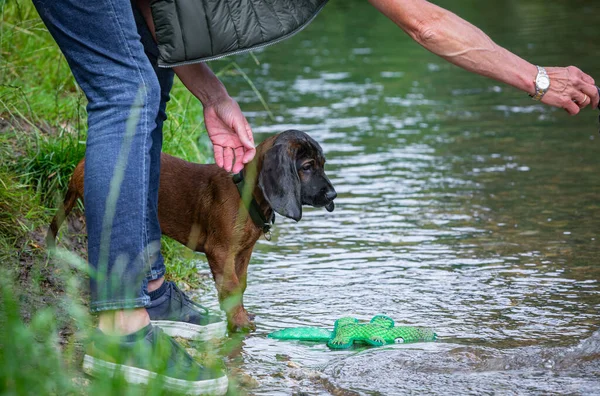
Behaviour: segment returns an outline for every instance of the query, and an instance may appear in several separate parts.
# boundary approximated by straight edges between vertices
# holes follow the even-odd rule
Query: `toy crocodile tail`
[[[325,342],[329,340],[332,334],[332,332],[326,329],[321,328],[309,327],[303,327],[299,328],[291,328],[279,330],[269,334],[267,338],[271,338],[285,340],[293,340],[312,341]]]

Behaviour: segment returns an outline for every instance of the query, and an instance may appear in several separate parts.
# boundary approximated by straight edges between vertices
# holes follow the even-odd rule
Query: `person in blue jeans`
[[[216,163],[229,171],[238,172],[255,154],[252,132],[238,105],[210,69],[203,62],[164,70],[157,67],[158,50],[145,18],[150,10],[146,2],[143,13],[128,0],[33,0],[36,9],[63,53],[77,82],[87,97],[88,131],[85,168],[84,199],[88,239],[88,257],[92,269],[90,310],[99,313],[98,329],[84,359],[84,369],[93,375],[119,366],[131,382],[145,382],[159,370],[155,365],[167,363],[167,370],[161,370],[167,387],[179,389],[182,384],[200,392],[210,390],[218,393],[227,388],[227,378],[221,370],[201,366],[163,332],[202,340],[225,334],[226,324],[218,317],[192,302],[173,283],[164,281],[165,267],[160,251],[160,230],[157,211],[163,121],[167,120],[165,111],[175,73],[203,105],[206,129],[213,144]],[[150,322],[165,325],[163,330]]]
[[[129,382],[146,382],[158,372],[162,372],[164,385],[171,389],[205,393],[225,393],[227,388],[227,378],[219,367],[204,367],[195,362],[165,332],[204,339],[225,333],[225,323],[188,299],[173,283],[164,281],[165,268],[160,251],[160,230],[157,214],[157,206],[163,122],[166,118],[165,108],[175,73],[203,105],[206,129],[213,144],[216,164],[229,171],[238,172],[255,154],[251,128],[237,104],[206,65],[199,63],[165,69],[157,68],[157,48],[152,36],[149,0],[138,0],[133,6],[130,0],[33,0],[35,7],[65,56],[76,80],[88,99],[88,135],[86,151],[84,198],[87,224],[89,262],[94,270],[91,279],[91,310],[99,313],[99,324],[84,360],[84,369],[94,374],[120,368]],[[600,100],[593,78],[573,66],[546,68],[533,65],[496,44],[479,29],[446,10],[424,0],[369,0],[372,4],[422,46],[450,62],[469,71],[509,84],[546,104],[564,109],[574,115],[587,106],[597,107]]]

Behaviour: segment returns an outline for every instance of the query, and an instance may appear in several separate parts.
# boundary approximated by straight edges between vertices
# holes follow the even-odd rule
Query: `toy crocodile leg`
[[[309,327],[303,327],[301,328],[291,328],[279,330],[269,334],[268,338],[278,339],[285,340],[293,340],[312,341],[325,342],[329,340],[333,333],[329,330],[321,328]]]
[[[327,342],[327,346],[330,348],[335,349],[343,349],[350,348],[353,344],[353,340],[351,337],[337,336]]]
[[[372,336],[372,337],[365,340],[366,343],[373,346],[381,346],[387,343],[385,341],[382,337],[378,336]]]

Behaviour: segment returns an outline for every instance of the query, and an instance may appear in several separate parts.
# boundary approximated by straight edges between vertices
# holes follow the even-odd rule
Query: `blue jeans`
[[[164,262],[160,252],[160,227],[158,221],[158,194],[162,140],[162,125],[166,118],[165,110],[173,80],[173,70],[159,69],[156,64],[158,51],[143,19],[129,0],[33,0],[36,9],[63,53],[77,82],[87,97],[88,131],[86,151],[84,200],[88,237],[88,256],[92,269],[90,279],[91,297],[90,310],[97,311],[145,307],[150,301],[147,291],[147,282],[165,274]]]

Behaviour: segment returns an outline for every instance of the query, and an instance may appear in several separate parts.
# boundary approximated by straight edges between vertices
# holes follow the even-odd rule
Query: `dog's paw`
[[[230,325],[229,331],[232,333],[248,333],[252,332],[256,330],[256,325],[252,322],[246,322],[248,323],[240,324],[234,324]]]
[[[256,330],[256,326],[252,320],[253,316],[249,315],[245,309],[241,308],[236,310],[228,319],[228,326],[230,332],[241,333],[250,332]]]
[[[245,320],[247,321],[230,321],[228,322],[229,332],[234,333],[248,333],[256,330],[256,326],[255,323],[249,320]]]

